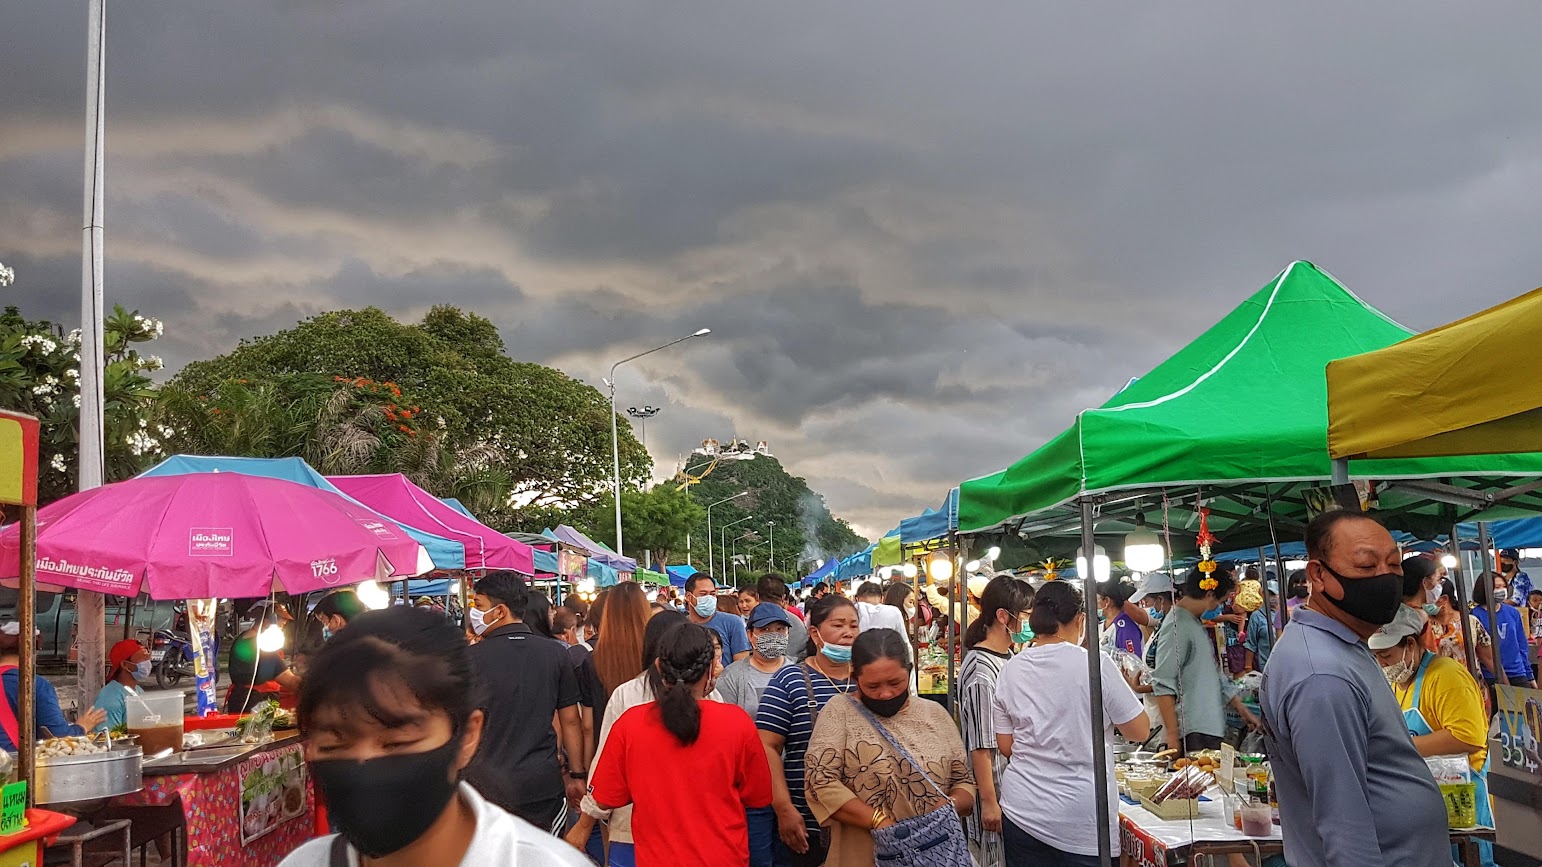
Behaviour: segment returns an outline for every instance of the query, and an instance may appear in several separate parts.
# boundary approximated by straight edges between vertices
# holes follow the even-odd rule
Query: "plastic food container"
[[[1271,807],[1266,803],[1249,800],[1241,806],[1241,829],[1243,833],[1251,837],[1270,837],[1273,832],[1273,819]]]
[[[184,730],[184,693],[179,690],[146,693],[141,696],[130,695],[125,697],[126,722],[129,734],[138,736],[140,746],[145,754],[150,755],[169,748],[175,752],[182,750]]]

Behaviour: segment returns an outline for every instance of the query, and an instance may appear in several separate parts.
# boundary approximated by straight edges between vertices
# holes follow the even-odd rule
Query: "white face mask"
[[[472,627],[474,634],[481,635],[493,624],[488,623],[485,618],[487,613],[474,607],[468,608],[468,618]]]
[[[1426,602],[1432,604],[1437,603],[1442,594],[1442,587],[1438,584],[1434,587],[1427,589],[1426,594]]]

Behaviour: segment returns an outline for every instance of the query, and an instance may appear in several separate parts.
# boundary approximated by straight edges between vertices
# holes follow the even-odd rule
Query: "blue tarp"
[[[876,545],[870,545],[867,549],[842,560],[837,570],[836,578],[840,581],[848,581],[871,574],[872,570],[871,561]]]
[[[799,583],[800,587],[812,586],[827,579],[838,571],[841,564],[841,560],[833,558],[828,560],[820,567],[810,574],[802,578]]]
[[[364,508],[366,507],[344,494],[301,458],[260,458],[175,455],[146,471],[140,477],[156,477],[211,472],[226,472],[285,480],[335,493]],[[465,569],[464,546],[460,543],[398,522],[408,534],[424,548],[436,569]]]
[[[698,573],[699,570],[690,565],[666,566],[665,571],[670,581],[671,585],[678,587],[684,587],[687,579]]]
[[[940,509],[927,509],[920,515],[902,520],[899,527],[902,544],[908,545],[928,542],[944,538],[958,528],[958,488],[953,488],[949,492]]]

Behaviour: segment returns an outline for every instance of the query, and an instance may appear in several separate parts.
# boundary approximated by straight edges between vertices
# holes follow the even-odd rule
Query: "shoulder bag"
[[[848,697],[876,731],[889,743],[897,753],[917,771],[946,802],[944,806],[934,811],[895,822],[892,826],[871,831],[874,845],[875,864],[884,867],[969,867],[973,864],[962,823],[953,805],[952,799],[927,773],[924,766],[915,760],[874,714],[855,697]]]

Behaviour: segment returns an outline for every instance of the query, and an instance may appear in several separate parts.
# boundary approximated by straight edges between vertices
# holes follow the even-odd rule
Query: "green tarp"
[[[1371,307],[1314,265],[1298,260],[1204,334],[1099,407],[1083,411],[1069,429],[1004,471],[961,484],[958,521],[961,533],[989,531],[1067,504],[1081,495],[1124,490],[1221,486],[1244,482],[1328,482],[1331,467],[1326,444],[1327,406],[1325,369],[1328,362],[1393,345],[1412,333]],[[1473,457],[1355,462],[1353,476],[1378,480],[1462,476],[1511,478],[1542,475],[1542,455],[1494,455]]]

